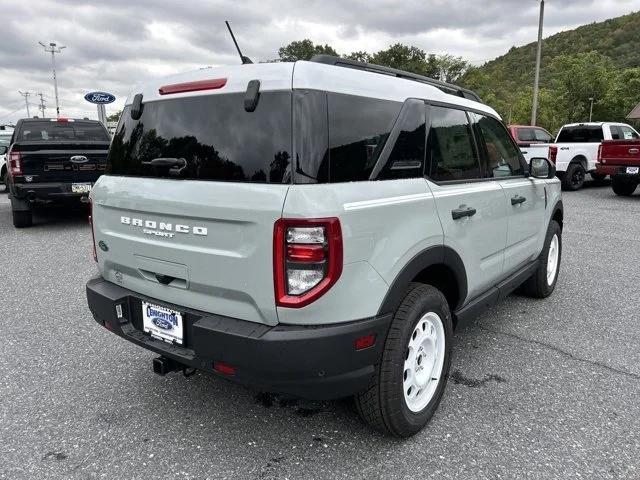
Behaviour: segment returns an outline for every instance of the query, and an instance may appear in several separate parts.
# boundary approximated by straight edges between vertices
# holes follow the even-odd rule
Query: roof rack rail
[[[393,68],[338,57],[324,54],[320,54],[312,57],[310,61],[313,62],[348,68],[358,69],[367,71],[424,83],[438,88],[444,92],[450,94],[465,98],[482,103],[480,97],[474,92],[465,88],[420,75]]]

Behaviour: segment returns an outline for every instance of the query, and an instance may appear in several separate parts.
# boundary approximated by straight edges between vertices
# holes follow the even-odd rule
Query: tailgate
[[[273,325],[277,323],[273,281],[273,231],[275,221],[280,218],[288,185],[283,185],[119,177],[107,175],[101,177],[92,192],[95,243],[103,242],[104,246],[97,249],[99,269],[104,278],[141,294],[176,305],[239,319]]]
[[[600,157],[600,162],[607,165],[632,166],[640,166],[640,141],[614,141],[616,140],[603,142]]]
[[[20,152],[23,175],[33,177],[33,182],[63,182],[67,183],[80,182],[93,182],[105,171],[109,143],[97,143],[49,144],[41,142],[22,142],[13,146],[13,150]]]

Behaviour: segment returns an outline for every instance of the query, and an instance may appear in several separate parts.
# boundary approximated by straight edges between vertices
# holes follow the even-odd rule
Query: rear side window
[[[436,181],[464,180],[481,178],[481,173],[479,161],[475,151],[471,128],[466,113],[461,110],[435,106],[430,108],[431,123],[428,135],[427,146],[427,162],[429,166],[430,178]]]
[[[367,180],[370,176],[401,109],[402,103],[384,100],[340,94],[327,93],[328,105],[329,145],[329,173],[330,183]]]
[[[623,134],[620,128],[621,127],[619,127],[615,125],[612,125],[609,127],[612,138],[612,140],[619,140],[623,139]]]
[[[109,154],[107,172],[116,175],[143,177],[246,182],[269,183],[290,183],[291,141],[291,92],[262,92],[255,112],[246,112],[244,108],[244,93],[202,96],[172,99],[143,103],[143,115],[138,121],[131,119],[128,106],[124,111],[114,137]]]
[[[68,122],[46,121],[30,121],[23,123],[15,140],[18,141],[68,142],[79,141],[100,141],[109,142],[110,139],[106,130],[102,125],[94,122],[84,122],[80,121]]]
[[[534,129],[530,128],[519,128],[517,129],[518,135],[518,140],[524,142],[531,142],[536,140],[535,135]]]
[[[495,178],[502,177],[516,176],[524,174],[524,168],[520,158],[521,156],[520,151],[513,142],[507,130],[502,123],[491,117],[475,114],[470,114],[474,120],[474,125],[478,134],[479,141],[486,159],[487,171],[487,176]]]
[[[578,125],[576,126],[563,127],[558,136],[557,143],[597,143],[603,141],[603,128],[599,125]]]

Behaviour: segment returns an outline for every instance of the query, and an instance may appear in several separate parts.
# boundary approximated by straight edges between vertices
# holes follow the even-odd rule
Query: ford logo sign
[[[96,104],[108,104],[114,102],[116,98],[115,96],[109,93],[103,92],[91,92],[84,95],[85,100],[91,103]]]
[[[70,161],[77,164],[86,163],[88,160],[89,159],[85,156],[81,155],[78,155],[70,157]]]
[[[167,319],[157,317],[153,317],[155,318],[152,318],[152,323],[159,328],[165,330],[171,330],[173,329],[173,325],[171,321]]]

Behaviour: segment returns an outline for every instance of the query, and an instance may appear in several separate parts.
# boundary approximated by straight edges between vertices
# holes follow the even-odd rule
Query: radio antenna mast
[[[228,21],[224,21],[228,29],[236,48],[241,59],[242,64],[252,64],[253,62],[247,57],[243,55],[239,47],[235,37]]]

